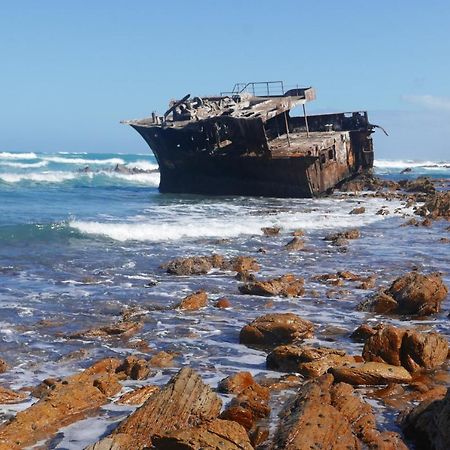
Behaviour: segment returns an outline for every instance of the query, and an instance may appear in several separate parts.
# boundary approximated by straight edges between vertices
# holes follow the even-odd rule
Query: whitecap
[[[48,165],[48,161],[42,161],[34,163],[28,163],[12,162],[0,161],[0,165],[9,167],[24,168],[24,169],[29,168],[35,168],[44,167]]]
[[[447,168],[450,166],[450,162],[421,161],[407,160],[374,160],[374,167],[379,168],[403,169],[406,168]]]
[[[158,164],[143,160],[137,160],[139,161],[130,162],[126,164],[126,168],[127,167],[131,169],[135,168],[136,169],[148,171],[158,170],[159,167]]]
[[[159,172],[149,173],[137,173],[125,174],[118,172],[99,171],[98,173],[106,176],[111,178],[115,178],[129,182],[143,184],[156,187],[159,186],[160,176]]]
[[[35,159],[39,157],[34,153],[32,152],[24,153],[20,153],[4,152],[0,152],[0,159]]]
[[[77,174],[75,173],[56,171],[43,171],[45,172],[25,173],[0,173],[0,180],[9,183],[17,183],[23,181],[28,181],[46,183],[58,183],[73,179],[77,177]]]
[[[64,164],[90,165],[109,164],[113,165],[120,164],[124,164],[124,160],[120,158],[93,159],[85,158],[69,158],[57,156],[47,156],[42,158],[44,160],[50,162]]]

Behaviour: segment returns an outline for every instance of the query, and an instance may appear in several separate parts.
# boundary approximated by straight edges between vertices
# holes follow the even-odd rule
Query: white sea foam
[[[0,165],[3,166],[21,168],[27,169],[25,168],[37,168],[44,167],[48,165],[48,161],[42,161],[34,163],[28,163],[0,161]]]
[[[18,153],[4,152],[0,152],[0,159],[35,159],[39,157],[34,153],[32,152],[24,153]]]
[[[111,178],[115,178],[129,182],[134,183],[142,184],[157,187],[159,184],[160,179],[160,175],[158,172],[152,173],[145,173],[125,174],[118,172],[112,172],[102,171],[98,173],[107,176]]]
[[[41,159],[50,162],[64,164],[90,165],[109,164],[113,165],[120,164],[124,164],[124,160],[120,158],[95,159],[83,158],[70,158],[55,156],[46,156]]]
[[[66,172],[56,171],[42,171],[44,172],[26,173],[0,173],[0,180],[9,183],[17,183],[23,181],[27,181],[47,183],[58,183],[73,179],[77,177],[77,173]]]
[[[151,170],[157,170],[158,168],[158,164],[150,162],[151,161],[141,160],[137,160],[139,161],[131,162],[130,162],[125,165],[129,168],[135,168],[137,169],[150,171]]]
[[[450,167],[450,162],[444,162],[424,161],[402,160],[375,160],[373,165],[377,168],[390,168],[394,169],[415,168],[446,168]]]
[[[107,222],[72,220],[68,225],[84,234],[101,235],[120,241],[134,240],[159,242],[190,238],[228,238],[240,235],[262,235],[261,227],[279,226],[286,230],[300,228],[307,229],[328,229],[352,227],[360,227],[377,221],[384,220],[387,216],[374,214],[382,205],[382,199],[374,199],[363,204],[366,208],[366,214],[356,215],[349,215],[350,210],[356,205],[352,202],[340,201],[335,199],[336,205],[333,210],[327,211],[328,202],[323,203],[324,207],[317,211],[301,212],[281,212],[275,215],[243,215],[244,211],[236,207],[226,209],[214,210],[210,205],[201,211],[197,208],[192,209],[190,214],[178,215],[176,208],[173,212],[166,208],[166,216],[150,221],[141,217],[134,221],[115,223]],[[391,202],[390,208],[399,207],[401,203]],[[190,207],[185,205],[185,210]]]

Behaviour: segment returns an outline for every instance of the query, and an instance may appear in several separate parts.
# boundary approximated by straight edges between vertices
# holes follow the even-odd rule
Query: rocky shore
[[[265,354],[265,373],[257,375],[240,369],[218,381],[210,382],[214,367],[208,366],[205,372],[179,362],[176,352],[151,348],[141,334],[151,309],[148,304],[126,308],[115,321],[70,332],[63,336],[69,343],[87,340],[108,344],[112,356],[83,366],[84,352],[72,354],[85,369],[64,377],[42,379],[41,384],[20,389],[0,385],[0,405],[30,404],[0,421],[0,450],[14,450],[36,445],[40,448],[58,448],[56,437],[62,428],[101,414],[104,406],[127,405],[131,412],[108,427],[99,439],[87,446],[85,450],[127,450],[160,449],[172,450],[379,449],[423,449],[444,450],[450,447],[449,343],[447,336],[432,329],[432,319],[448,312],[448,288],[442,274],[421,268],[405,268],[400,276],[388,276],[382,283],[376,275],[346,270],[336,263],[336,271],[303,277],[295,273],[267,274],[258,256],[268,250],[255,247],[251,255],[247,248],[240,256],[229,256],[216,253],[179,257],[162,263],[159,271],[174,280],[194,279],[198,288],[157,310],[197,316],[199,321],[209,319],[201,313],[209,307],[215,316],[237,308],[236,301],[228,298],[229,292],[210,292],[201,280],[219,273],[227,279],[234,296],[248,298],[268,310],[263,314],[255,309],[253,319],[234,329],[229,338],[234,345]],[[437,223],[446,223],[445,232],[450,231],[450,192],[439,189],[439,184],[426,178],[401,182],[387,181],[372,177],[362,177],[342,185],[342,195],[377,196],[387,200],[400,199],[415,211],[416,217],[405,219],[404,226],[425,229]],[[336,299],[335,308],[340,309],[348,292],[359,291],[363,298],[353,309],[365,314],[366,320],[350,334],[331,333],[330,346],[317,343],[317,336],[326,334],[323,322],[302,317],[302,301],[320,297],[311,284],[325,286],[327,299]],[[308,251],[308,241],[301,229],[288,234],[278,227],[265,227],[262,231],[268,241],[282,236],[285,241],[276,251],[283,256]],[[341,253],[352,253],[352,243],[365,238],[360,229],[349,228],[325,235],[323,239],[337,261]],[[273,302],[294,301],[295,312],[270,311]],[[378,419],[375,403],[389,410],[393,420],[387,425]],[[358,351],[347,351],[339,342],[345,338],[359,344]],[[170,374],[170,380],[158,383],[149,381],[155,373]],[[130,349],[126,358],[113,357],[115,346]],[[15,370],[9,362],[0,358],[0,374]],[[350,210],[351,215],[367,214],[363,205]],[[440,241],[429,245],[447,245],[449,237],[445,234]],[[185,339],[203,339],[188,330]],[[376,214],[389,214],[389,208],[381,208]],[[50,328],[56,324],[49,322],[38,325]]]

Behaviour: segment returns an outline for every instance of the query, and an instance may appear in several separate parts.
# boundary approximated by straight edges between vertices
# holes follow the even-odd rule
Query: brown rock
[[[238,272],[244,272],[246,273],[254,271],[259,271],[260,267],[256,260],[254,258],[246,256],[237,256],[239,257],[232,258],[229,262],[224,268],[230,270]]]
[[[87,330],[76,333],[69,336],[70,338],[79,339],[88,338],[103,337],[101,338],[117,336],[122,337],[127,337],[132,335],[138,332],[143,326],[143,322],[125,321],[120,321],[113,324]]]
[[[376,333],[376,330],[368,325],[369,324],[363,324],[356,328],[350,336],[351,339],[357,342],[365,342],[368,338]]]
[[[293,237],[294,236],[301,237],[303,237],[305,233],[304,232],[302,229],[297,229],[292,232]]]
[[[206,291],[201,290],[187,296],[183,299],[181,301],[176,307],[177,309],[186,310],[197,310],[201,308],[206,306],[208,298]]]
[[[267,357],[267,368],[273,370],[277,370],[285,372],[297,372],[308,377],[317,377],[327,372],[330,367],[339,367],[354,364],[355,360],[353,357],[346,355],[345,351],[322,347],[317,348],[305,345],[286,345],[276,347]]]
[[[4,373],[7,369],[8,371],[9,366],[7,364],[4,360],[0,359],[0,373]]]
[[[270,413],[270,408],[268,405],[269,393],[269,389],[258,384],[254,383],[243,390],[238,396],[234,398],[222,413],[220,418],[227,420],[232,420],[237,422],[243,426],[248,431],[255,427],[258,420],[268,416]]]
[[[256,281],[247,283],[239,287],[240,292],[244,294],[263,296],[273,296],[296,297],[304,294],[304,280],[301,278],[296,278],[294,275],[288,274],[274,279],[263,281]]]
[[[284,248],[288,251],[294,251],[303,250],[305,245],[303,240],[299,237],[295,236],[292,240],[287,243]]]
[[[432,219],[450,219],[450,191],[444,192],[437,192],[429,196],[423,206],[416,211],[419,215],[428,217]]]
[[[122,390],[122,386],[115,374],[106,374],[94,380],[93,385],[103,393],[106,397],[111,397],[115,395]]]
[[[349,214],[357,215],[360,214],[364,214],[366,210],[365,207],[364,207],[360,206],[362,207],[357,207],[351,210]]]
[[[9,389],[0,386],[0,404],[10,404],[19,403],[23,401],[28,397],[27,394],[20,392],[13,391]]]
[[[164,266],[169,274],[180,275],[195,275],[206,274],[213,269],[213,263],[211,257],[201,256],[196,256],[192,257],[184,258],[179,258],[171,261]]]
[[[398,303],[398,312],[407,314],[428,315],[440,311],[440,304],[447,297],[448,290],[444,283],[440,274],[434,273],[424,275],[414,271],[396,279],[388,290],[387,293],[393,297]]]
[[[0,425],[0,442],[7,448],[13,449],[19,447],[24,447],[32,445],[38,441],[43,440],[51,436],[60,428],[81,419],[87,414],[98,408],[107,401],[107,397],[94,385],[95,380],[106,375],[113,376],[115,369],[120,361],[112,359],[107,359],[95,364],[81,373],[68,377],[61,381],[56,382],[43,398],[25,410],[18,412],[14,418]]]
[[[361,310],[368,310],[383,314],[393,312],[404,314],[411,314],[423,316],[439,312],[441,303],[447,296],[448,290],[439,273],[435,273],[424,275],[414,271],[396,279],[388,289],[382,290],[367,299],[357,307]]]
[[[337,241],[341,239],[347,240],[351,240],[360,238],[360,231],[357,229],[351,229],[343,232],[340,232],[327,235],[324,239],[324,240],[333,241]]]
[[[262,345],[275,346],[281,344],[287,344],[295,341],[313,337],[314,325],[310,322],[297,315],[290,313],[282,314],[269,314],[259,317],[247,325],[243,327],[240,333],[240,343],[247,345]]]
[[[121,396],[117,401],[118,404],[133,405],[140,405],[144,403],[150,396],[159,391],[159,387],[154,385],[147,385],[126,393]]]
[[[157,443],[159,437],[177,430],[198,426],[217,417],[221,408],[221,400],[201,379],[191,368],[182,368],[169,382],[162,390],[151,395],[142,406],[135,411],[123,421],[119,425],[110,435],[92,446],[88,446],[86,450],[141,450],[152,446],[153,438]]]
[[[121,365],[116,368],[116,373],[124,373],[126,377],[136,380],[140,380],[144,379],[148,377],[150,373],[150,369],[146,360],[140,359],[136,356],[127,356]]]
[[[224,450],[252,450],[253,448],[250,443],[249,438],[244,428],[236,422],[226,420],[216,419],[211,422],[192,428],[173,431],[165,434],[154,439],[155,450],[207,450],[211,449]]]
[[[439,334],[434,332],[422,333],[408,329],[405,334],[401,351],[402,365],[411,372],[413,372],[425,369],[426,370],[434,369],[444,364],[447,358],[449,350],[449,346],[446,338]]]
[[[173,365],[173,360],[175,356],[175,354],[173,353],[169,353],[164,351],[160,351],[151,357],[149,361],[149,365],[153,367],[157,367],[161,368],[170,367]]]
[[[371,336],[366,340],[362,355],[366,361],[371,361],[380,362],[397,366],[401,366],[401,351],[403,339],[406,329],[398,328],[389,325],[381,327]]]
[[[240,372],[229,376],[221,380],[218,385],[218,392],[238,394],[248,387],[256,383],[252,376],[250,372]]]
[[[262,231],[265,236],[271,236],[278,235],[281,229],[280,227],[265,227],[261,228]]]
[[[422,402],[409,413],[403,420],[402,427],[407,437],[414,441],[418,448],[438,450],[448,450],[450,439],[450,390],[447,390],[447,394],[445,398],[441,400],[427,401]]]
[[[394,383],[406,383],[411,382],[412,378],[408,371],[402,367],[375,362],[367,362],[344,367],[331,368],[330,371],[333,375],[336,381],[344,382],[353,385],[376,385]]]
[[[231,303],[228,298],[223,297],[223,298],[218,299],[214,306],[218,308],[223,309],[229,308],[231,307]]]

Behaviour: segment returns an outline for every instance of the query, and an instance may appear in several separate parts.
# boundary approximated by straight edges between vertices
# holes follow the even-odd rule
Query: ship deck
[[[319,152],[322,150],[330,147],[338,141],[342,140],[344,135],[348,136],[348,132],[344,131],[332,131],[328,132],[310,132],[308,137],[307,132],[295,132],[289,133],[289,142],[286,134],[281,135],[269,142],[269,148],[273,157],[278,158],[293,157],[318,156]]]

